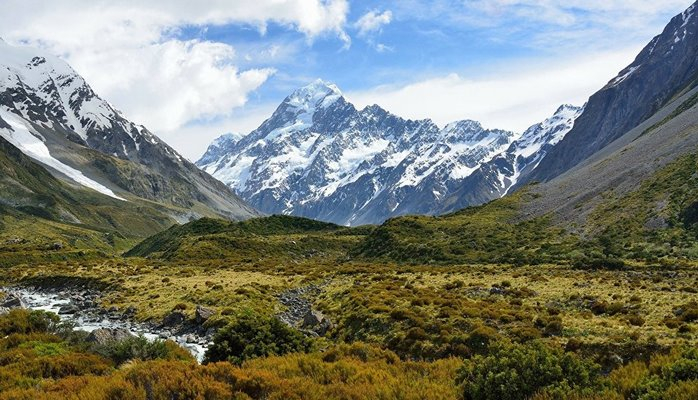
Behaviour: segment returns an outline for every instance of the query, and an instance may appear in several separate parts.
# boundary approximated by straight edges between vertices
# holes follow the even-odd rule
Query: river
[[[30,309],[48,311],[58,314],[62,321],[70,322],[74,325],[75,329],[90,332],[102,328],[118,328],[127,330],[134,335],[141,335],[150,340],[163,339],[171,339],[187,350],[196,358],[198,362],[202,362],[205,353],[209,344],[196,336],[193,341],[191,334],[169,336],[152,324],[139,323],[134,321],[114,319],[107,316],[90,313],[89,316],[82,312],[71,314],[59,314],[60,307],[71,304],[71,300],[61,293],[27,288],[0,288],[0,292],[11,293],[21,298],[25,307]]]

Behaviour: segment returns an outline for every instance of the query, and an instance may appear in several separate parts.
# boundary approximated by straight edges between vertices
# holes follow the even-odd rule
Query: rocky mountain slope
[[[661,34],[655,37],[640,53],[633,62],[603,88],[589,99],[585,112],[579,117],[573,129],[558,146],[556,146],[534,172],[522,182],[549,180],[563,173],[603,148],[656,113],[663,107],[693,86],[698,78],[698,18],[695,4],[672,19]]]
[[[463,180],[459,188],[440,204],[437,213],[453,212],[471,205],[482,204],[505,195],[509,193],[517,182],[525,180],[538,166],[546,156],[565,136],[573,127],[577,118],[585,108],[568,105],[562,105],[553,116],[540,123],[529,128],[503,152],[490,161],[485,163],[472,174]]]
[[[228,188],[186,160],[144,127],[131,122],[94,92],[81,76],[62,60],[35,49],[11,46],[0,40],[0,136],[44,167],[68,185],[90,189],[124,203],[135,202],[157,203],[164,206],[164,213],[172,220],[184,221],[206,215],[240,220],[257,214],[241,200]]]
[[[237,141],[230,134],[217,139],[197,163],[201,168],[227,184],[252,205],[265,212],[297,215],[348,225],[378,223],[394,216],[414,213],[435,214],[450,206],[477,204],[499,197],[534,163],[539,162],[551,145],[560,140],[572,125],[577,108],[563,106],[554,117],[530,129],[519,140],[509,131],[484,129],[478,122],[467,120],[455,122],[440,128],[430,120],[413,121],[400,118],[375,105],[358,110],[346,100],[335,85],[319,81],[297,90],[285,99],[269,119],[253,132]],[[488,170],[483,177],[488,184],[474,183],[466,189],[468,178],[487,164]],[[452,201],[454,194],[463,192],[464,196]],[[466,197],[476,191],[478,196]]]

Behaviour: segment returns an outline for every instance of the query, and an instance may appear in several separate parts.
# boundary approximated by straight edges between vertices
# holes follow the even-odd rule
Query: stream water
[[[102,328],[118,328],[127,330],[134,335],[142,335],[150,340],[161,339],[171,339],[192,353],[198,361],[202,361],[208,346],[202,339],[197,337],[192,340],[191,334],[168,336],[165,332],[150,324],[145,324],[127,320],[120,320],[92,313],[79,312],[72,314],[59,314],[60,307],[71,304],[71,299],[62,294],[26,288],[0,288],[4,293],[12,293],[20,297],[26,308],[37,310],[49,311],[58,314],[61,320],[73,323],[76,329],[90,332]]]

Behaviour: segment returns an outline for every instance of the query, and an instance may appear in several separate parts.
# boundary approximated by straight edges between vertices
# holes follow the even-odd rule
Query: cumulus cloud
[[[640,48],[629,48],[621,51],[589,55],[583,58],[568,59],[560,63],[532,63],[528,65],[519,64],[499,70],[494,74],[473,79],[454,73],[414,82],[403,86],[391,87],[379,87],[371,90],[347,93],[348,99],[361,107],[376,103],[396,114],[408,118],[417,119],[430,118],[442,126],[449,122],[466,118],[481,121],[485,126],[521,132],[529,126],[550,116],[560,104],[571,102],[582,106],[590,95],[605,85],[612,77],[609,71],[619,71],[631,61]]]
[[[266,0],[209,0],[201,3],[184,0],[124,0],[116,2],[109,0],[80,1],[76,0],[4,0],[0,21],[0,35],[9,42],[26,44],[44,48],[63,57],[90,82],[94,89],[133,119],[162,134],[178,128],[191,121],[229,114],[233,108],[244,105],[249,94],[263,84],[275,70],[268,68],[240,70],[236,67],[236,50],[227,44],[202,41],[177,39],[179,29],[190,26],[221,25],[231,23],[247,24],[263,31],[270,21],[303,33],[311,41],[320,36],[333,35],[345,41],[349,39],[344,30],[348,8],[347,0],[290,0],[286,1]]]
[[[359,18],[353,26],[358,30],[358,36],[365,37],[376,32],[380,32],[383,26],[389,24],[392,20],[392,13],[389,9],[381,13],[375,10],[368,12]]]

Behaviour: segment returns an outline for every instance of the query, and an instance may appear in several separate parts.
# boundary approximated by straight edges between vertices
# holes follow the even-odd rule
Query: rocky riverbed
[[[101,307],[101,290],[83,287],[59,288],[32,286],[0,287],[0,314],[14,308],[24,308],[54,312],[64,321],[71,323],[75,329],[94,333],[97,338],[109,337],[116,338],[131,335],[141,335],[150,340],[161,339],[172,340],[188,350],[201,362],[216,331],[204,328],[204,322],[214,314],[213,310],[197,306],[194,320],[190,320],[182,311],[173,311],[160,322],[140,322],[135,319],[137,310],[132,307],[122,310],[115,307],[107,308]],[[320,312],[312,308],[314,299],[324,290],[325,282],[286,290],[278,296],[279,301],[287,309],[276,316],[283,322],[301,331],[309,336],[325,336],[333,326],[332,322]]]
[[[327,282],[319,284],[313,284],[288,290],[282,293],[278,296],[279,302],[286,307],[285,311],[277,315],[278,319],[290,326],[299,329],[309,336],[324,336],[333,326],[331,321],[319,311],[312,309],[313,300],[323,291]]]
[[[175,311],[169,315],[160,323],[143,323],[135,320],[136,308],[131,308],[120,310],[114,307],[107,309],[100,307],[100,294],[98,290],[92,289],[52,289],[33,287],[11,287],[0,288],[0,292],[5,293],[4,300],[0,301],[0,311],[18,307],[52,312],[58,314],[62,320],[73,324],[75,329],[91,332],[98,330],[104,330],[112,332],[127,332],[133,335],[142,335],[150,340],[161,339],[168,339],[172,340],[188,350],[201,362],[214,333],[212,330],[206,330],[200,325],[213,313],[202,307],[198,307],[196,321],[192,322],[187,321],[183,313]]]

